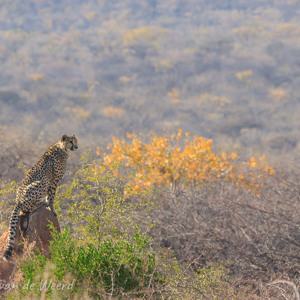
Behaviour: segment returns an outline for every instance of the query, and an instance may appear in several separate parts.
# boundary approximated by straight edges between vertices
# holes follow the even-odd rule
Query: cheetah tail
[[[6,251],[4,252],[3,259],[5,261],[9,261],[7,260],[11,257],[13,249],[14,249],[15,239],[17,228],[18,219],[21,208],[19,205],[16,205],[12,213],[9,226],[9,232],[8,245]]]

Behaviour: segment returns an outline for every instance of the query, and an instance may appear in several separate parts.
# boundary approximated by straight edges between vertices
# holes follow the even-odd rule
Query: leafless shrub
[[[178,259],[191,262],[198,256],[200,258],[194,262],[194,268],[206,266],[211,263],[221,262],[227,266],[237,285],[250,287],[256,295],[262,294],[267,298],[280,293],[280,297],[297,297],[297,285],[299,288],[300,268],[300,259],[299,252],[300,248],[299,187],[290,180],[287,175],[280,174],[267,179],[259,197],[222,181],[210,183],[201,188],[177,189],[176,191],[162,190],[159,196],[161,206],[153,212],[153,218],[157,220],[160,225],[152,229],[152,236],[163,246],[172,248]],[[297,178],[293,174],[293,180],[297,182]]]

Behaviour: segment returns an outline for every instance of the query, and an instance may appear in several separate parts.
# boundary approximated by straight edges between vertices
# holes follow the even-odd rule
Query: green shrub
[[[54,207],[58,215],[62,226],[68,226],[73,229],[78,239],[84,242],[88,241],[93,243],[97,243],[108,237],[115,239],[119,238],[123,239],[124,235],[130,235],[135,231],[136,225],[146,230],[153,226],[153,222],[148,215],[147,211],[151,210],[156,203],[148,196],[153,192],[151,189],[143,190],[138,193],[132,193],[132,187],[127,183],[133,175],[132,172],[124,169],[120,163],[116,164],[111,170],[107,171],[100,161],[92,158],[89,152],[82,157],[80,165],[72,176],[72,179],[64,185],[59,187]],[[123,174],[123,176],[118,175]]]
[[[71,293],[81,294],[85,291],[90,295],[96,298],[106,294],[111,295],[115,295],[133,292],[138,296],[142,296],[145,289],[153,288],[157,284],[162,284],[164,281],[163,275],[156,271],[156,256],[155,252],[149,249],[149,238],[142,235],[138,228],[130,240],[119,240],[115,241],[110,238],[103,240],[100,244],[96,245],[89,243],[83,246],[79,246],[71,235],[70,231],[67,227],[62,233],[54,232],[50,247],[51,257],[51,261],[38,253],[31,259],[24,261],[21,266],[24,278],[23,282],[20,285],[21,289],[27,282],[36,283],[33,290],[27,292],[39,296],[45,291],[47,298],[52,298],[54,294],[51,288],[47,289],[50,279],[54,285],[65,283],[68,276],[73,279],[73,284]],[[62,290],[60,295],[55,287],[55,297],[59,296],[63,296],[66,291]],[[44,280],[48,280],[46,285]],[[23,291],[24,295],[28,294]],[[70,284],[70,280],[66,282]]]

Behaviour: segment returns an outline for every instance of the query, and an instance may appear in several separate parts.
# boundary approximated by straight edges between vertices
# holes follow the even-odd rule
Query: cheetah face
[[[61,141],[64,146],[65,150],[70,150],[72,151],[77,150],[78,147],[77,142],[77,137],[76,139],[75,135],[71,136],[66,136],[68,135],[64,134],[61,139]]]

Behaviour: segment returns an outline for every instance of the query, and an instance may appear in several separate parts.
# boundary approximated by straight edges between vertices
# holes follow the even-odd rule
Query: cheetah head
[[[61,138],[61,141],[60,141],[63,147],[66,151],[69,150],[73,151],[78,149],[77,141],[77,137],[76,139],[75,135],[71,136],[67,136],[65,133]]]

